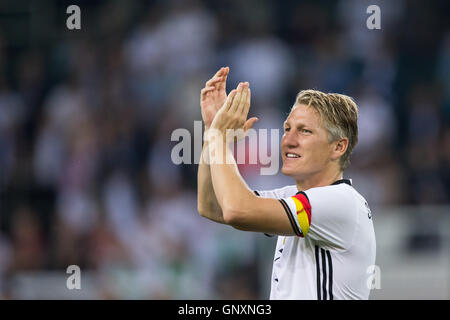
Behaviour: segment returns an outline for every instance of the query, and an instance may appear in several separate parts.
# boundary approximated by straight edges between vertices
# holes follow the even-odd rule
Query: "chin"
[[[281,171],[282,173],[283,174],[287,176],[292,177],[296,176],[298,173],[293,170],[294,169],[282,167]]]
[[[283,174],[294,179],[297,179],[303,176],[304,176],[305,173],[302,171],[296,170],[292,168],[288,168],[282,167],[281,171],[282,173]]]

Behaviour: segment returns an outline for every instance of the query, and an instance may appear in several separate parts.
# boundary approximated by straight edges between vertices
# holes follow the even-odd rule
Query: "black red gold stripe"
[[[292,227],[294,232],[297,236],[301,236],[302,235],[300,231],[297,226],[296,222],[295,222],[293,217],[291,213],[290,212],[289,208],[285,201],[283,199],[279,199],[279,201],[282,205],[287,215]]]

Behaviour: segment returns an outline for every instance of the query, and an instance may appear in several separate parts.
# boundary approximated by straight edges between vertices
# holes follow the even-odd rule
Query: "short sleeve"
[[[285,203],[286,209],[291,215],[291,224],[296,234],[301,237],[307,236],[316,241],[321,241],[333,246],[339,247],[344,249],[351,245],[356,225],[356,206],[354,197],[348,187],[338,186],[328,186],[309,189],[294,196],[279,200]]]
[[[296,186],[294,185],[292,186],[287,186],[282,188],[270,190],[266,190],[262,191],[256,190],[253,191],[257,196],[265,198],[269,198],[278,199],[282,198],[286,196],[286,194],[294,194],[296,191]],[[265,233],[263,234],[269,237],[273,237],[275,235],[273,235]]]
[[[254,193],[258,196],[264,198],[278,198],[278,196],[276,190],[270,190],[260,191],[254,190]]]
[[[281,188],[269,190],[259,191],[261,190],[256,190],[252,191],[259,197],[264,198],[278,199],[276,200],[280,201],[284,208],[283,202],[280,200],[291,195],[295,195],[296,192],[298,192],[297,187],[296,185],[290,185]],[[269,237],[273,237],[274,236],[269,234],[265,233],[264,234]]]
[[[270,198],[274,198],[274,194],[268,194],[271,192],[273,193],[273,191],[261,191],[254,190],[254,193],[259,197]],[[270,237],[274,237],[274,235],[266,233],[264,233],[265,236]]]
[[[258,196],[264,198],[268,198],[279,199],[291,196],[298,192],[296,185],[290,185],[285,187],[269,190],[262,190],[264,191],[258,190],[254,190],[253,192]]]

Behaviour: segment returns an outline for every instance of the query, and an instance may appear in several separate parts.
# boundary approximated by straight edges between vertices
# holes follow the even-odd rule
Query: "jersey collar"
[[[347,184],[351,186],[352,186],[352,182],[351,179],[341,179],[339,180],[338,180],[331,184],[332,185],[337,185],[343,183]]]
[[[338,180],[331,184],[332,185],[337,185],[343,183],[347,184],[351,186],[352,186],[352,182],[351,179],[341,179],[339,180]],[[298,195],[300,193],[302,193],[302,191],[299,191],[295,194]]]

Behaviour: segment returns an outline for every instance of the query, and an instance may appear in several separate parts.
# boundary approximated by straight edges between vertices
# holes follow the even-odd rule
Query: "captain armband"
[[[292,227],[296,235],[300,237],[304,237],[309,231],[310,226],[311,222],[311,206],[307,196],[304,192],[300,192],[292,197],[281,199],[279,200],[283,207],[288,217]]]

